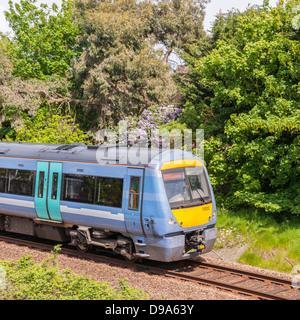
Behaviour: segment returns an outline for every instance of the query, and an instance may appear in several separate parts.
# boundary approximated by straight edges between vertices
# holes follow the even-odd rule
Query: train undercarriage
[[[66,228],[54,225],[50,223],[42,224],[27,218],[0,214],[0,230],[27,235],[60,242],[68,242],[69,245],[74,246],[80,251],[85,252],[90,251],[93,247],[111,251],[117,254],[123,255],[125,259],[131,261],[135,261],[137,258],[132,240],[123,236],[118,233],[112,232],[108,230],[93,230],[92,228],[84,226],[79,226]]]

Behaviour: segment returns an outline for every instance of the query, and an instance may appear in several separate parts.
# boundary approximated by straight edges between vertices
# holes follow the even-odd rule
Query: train
[[[69,244],[84,252],[94,249],[107,250],[122,256],[127,260],[146,259],[167,262],[189,259],[211,251],[217,237],[217,209],[213,191],[206,168],[202,160],[193,154],[186,151],[173,149],[168,150],[110,145],[106,143],[96,146],[81,143],[63,144],[47,144],[12,142],[0,142],[0,230],[32,236]]]

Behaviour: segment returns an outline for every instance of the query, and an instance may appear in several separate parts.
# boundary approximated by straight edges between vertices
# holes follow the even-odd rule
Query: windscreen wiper
[[[192,181],[189,180],[191,187],[193,187],[196,191],[204,203],[207,204],[204,198],[200,193],[198,190],[198,188],[194,185]]]

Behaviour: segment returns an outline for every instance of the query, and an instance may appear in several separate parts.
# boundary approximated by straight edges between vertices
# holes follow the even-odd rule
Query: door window
[[[131,176],[130,179],[129,201],[128,209],[133,210],[139,210],[139,205],[140,191],[140,187],[141,177],[135,176]]]
[[[51,199],[57,200],[55,199],[57,199],[57,195],[58,179],[58,174],[59,173],[55,172],[53,174],[52,186]]]
[[[44,183],[44,179],[45,173],[44,171],[40,171],[39,175],[38,188],[38,196],[39,198],[43,198]]]

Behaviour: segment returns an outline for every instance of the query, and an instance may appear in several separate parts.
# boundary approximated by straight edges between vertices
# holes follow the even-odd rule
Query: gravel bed
[[[141,271],[134,271],[126,269],[107,265],[103,263],[95,262],[72,257],[61,255],[57,256],[60,269],[70,268],[73,273],[89,276],[97,281],[110,283],[110,287],[118,287],[118,279],[127,279],[129,285],[133,288],[137,288],[141,289],[150,296],[150,299],[183,300],[244,300],[250,298],[217,289],[213,289],[202,285],[189,283],[182,280],[179,285],[178,280],[170,278],[165,278],[155,275],[149,275]],[[9,244],[0,241],[0,260],[16,260],[25,254],[32,255],[35,261],[39,263],[51,255],[50,253],[22,246],[18,246],[13,244]],[[197,258],[203,261],[211,262],[215,262],[219,264],[235,266],[240,269],[241,264],[229,261],[204,256]],[[287,275],[271,271],[259,269],[262,273],[266,273],[287,278]],[[251,270],[257,270],[258,268],[247,266],[243,266],[244,269]]]

